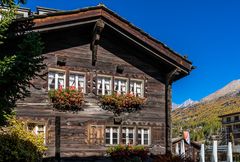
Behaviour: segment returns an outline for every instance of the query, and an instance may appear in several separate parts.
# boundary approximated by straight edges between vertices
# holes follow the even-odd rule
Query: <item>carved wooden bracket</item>
[[[95,66],[97,59],[97,53],[98,45],[100,41],[100,39],[101,33],[104,28],[105,24],[103,20],[99,19],[96,23],[94,27],[92,40],[91,43],[90,48],[92,52],[92,65]]]

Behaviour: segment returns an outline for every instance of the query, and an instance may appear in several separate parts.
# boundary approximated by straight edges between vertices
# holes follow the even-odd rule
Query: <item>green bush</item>
[[[18,137],[19,136],[8,134],[0,134],[0,162],[36,162],[40,160],[41,158],[41,153],[37,151],[37,148],[29,141],[23,140]]]
[[[9,125],[6,130],[8,130],[0,133],[0,162],[37,162],[41,160],[43,154],[46,149],[44,145],[44,140],[42,136],[37,136],[31,132],[27,131],[26,128],[26,123],[19,121],[12,117],[9,121]]]

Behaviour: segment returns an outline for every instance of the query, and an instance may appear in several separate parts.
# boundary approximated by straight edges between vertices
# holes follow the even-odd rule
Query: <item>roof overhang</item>
[[[238,115],[240,115],[240,111],[238,112],[236,112],[222,115],[218,116],[220,118],[231,116]]]
[[[130,40],[139,46],[143,48],[156,57],[170,66],[174,69],[178,69],[179,75],[172,80],[177,80],[189,74],[193,67],[191,62],[177,53],[172,50],[162,43],[147,34],[124,19],[119,16],[115,13],[104,6],[100,4],[100,6],[85,8],[77,10],[69,11],[62,11],[53,13],[49,13],[42,15],[38,15],[27,19],[33,21],[34,26],[33,24],[32,31],[43,32],[72,27],[86,24],[95,23],[100,19],[104,21],[105,25],[116,31],[124,37]],[[22,19],[17,21],[22,21],[26,20],[26,19]]]

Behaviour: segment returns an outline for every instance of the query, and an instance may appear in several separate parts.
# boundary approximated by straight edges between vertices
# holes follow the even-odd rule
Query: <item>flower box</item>
[[[77,90],[73,87],[72,87],[64,89],[60,88],[56,90],[50,90],[49,92],[49,96],[53,104],[53,107],[58,110],[63,111],[78,111],[83,110],[83,108],[84,96],[82,92]]]
[[[111,95],[107,95],[101,96],[99,101],[100,103],[100,107],[105,110],[112,111],[114,114],[118,116],[119,115],[123,112],[127,112],[129,113],[134,112],[138,110],[142,109],[145,101],[145,99],[128,93],[129,94],[123,95],[115,94]]]

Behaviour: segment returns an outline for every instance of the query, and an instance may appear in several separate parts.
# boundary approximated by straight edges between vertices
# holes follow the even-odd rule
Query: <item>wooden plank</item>
[[[147,100],[145,107],[140,111],[136,113],[131,113],[124,117],[124,122],[131,120],[132,124],[124,124],[130,126],[143,126],[151,128],[165,122],[165,84],[158,80],[162,77],[158,69],[140,58],[136,57],[136,53],[134,53],[134,49],[123,48],[117,44],[109,42],[111,40],[102,40],[98,50],[98,58],[96,66],[92,66],[91,63],[90,38],[88,43],[74,43],[78,41],[83,42],[87,41],[85,36],[78,38],[79,35],[74,36],[59,32],[59,38],[63,39],[61,35],[64,35],[65,40],[59,40],[60,43],[52,42],[50,38],[45,40],[45,45],[46,43],[49,49],[53,49],[44,54],[47,58],[46,62],[49,67],[58,69],[83,72],[86,74],[87,92],[85,99],[89,105],[84,107],[85,110],[77,113],[53,111],[52,106],[49,102],[48,98],[46,81],[42,80],[34,80],[34,83],[39,86],[41,90],[32,90],[33,96],[25,100],[28,104],[22,104],[17,107],[17,113],[19,117],[38,119],[44,118],[49,120],[47,127],[48,128],[47,132],[47,143],[50,147],[49,154],[53,153],[59,139],[55,139],[58,133],[56,128],[55,117],[58,116],[61,118],[60,142],[61,142],[60,148],[61,156],[76,154],[79,152],[82,156],[81,150],[86,150],[90,148],[93,154],[98,152],[99,146],[98,142],[96,143],[93,138],[89,139],[88,125],[113,125],[113,113],[105,111],[96,111],[96,109],[91,110],[98,101],[94,94],[96,94],[97,80],[97,74],[104,74],[112,76],[118,76],[128,78],[132,78],[144,80]],[[66,57],[66,66],[61,67],[56,64],[56,59],[58,56],[62,56]],[[122,74],[116,73],[116,65],[120,64],[124,66],[124,70]],[[152,144],[159,144],[164,145],[165,141],[156,139]],[[37,102],[46,103],[46,105],[36,105]],[[166,125],[161,125],[161,132],[165,126]],[[60,46],[56,49],[55,49],[56,45]],[[72,38],[70,43],[67,41]],[[164,128],[163,133],[165,132]]]

